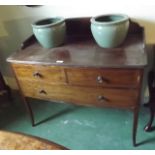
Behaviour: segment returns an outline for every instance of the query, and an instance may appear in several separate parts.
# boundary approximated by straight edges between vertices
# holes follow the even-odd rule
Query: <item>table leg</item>
[[[134,115],[133,126],[133,146],[137,146],[136,139],[137,130],[138,124],[138,120],[139,108],[138,107],[134,108],[134,112],[133,110]]]
[[[152,124],[154,119],[155,111],[154,109],[150,107],[150,119],[146,126],[144,128],[145,131],[148,132],[152,131]]]
[[[145,131],[149,132],[153,130],[152,124],[154,119],[155,111],[155,73],[154,71],[150,71],[148,75],[148,83],[149,89],[150,99],[148,103],[148,104],[150,111],[150,117],[149,121],[145,127],[144,128]]]
[[[34,116],[32,108],[30,104],[24,96],[22,96],[24,103],[29,114],[31,121],[32,126],[35,126]]]
[[[7,85],[6,84],[7,95],[9,100],[12,101],[13,99],[10,87]]]

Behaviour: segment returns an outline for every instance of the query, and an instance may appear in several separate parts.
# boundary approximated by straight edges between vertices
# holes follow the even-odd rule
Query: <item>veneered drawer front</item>
[[[12,64],[13,68],[17,78],[20,79],[28,79],[34,81],[43,81],[49,83],[57,84],[57,83],[61,84],[59,83],[65,83],[65,79],[64,70],[60,67],[48,66],[38,65],[34,65],[18,64]]]
[[[135,105],[137,100],[138,94],[136,89],[121,89],[101,88],[82,87],[74,86],[66,86],[60,85],[62,86],[51,85],[39,83],[32,83],[28,81],[19,81],[22,89],[25,96],[31,97],[48,100],[61,101],[78,104],[80,105],[95,106],[99,106],[118,107],[131,107]]]
[[[73,69],[71,68],[66,70],[68,79],[68,83],[71,85],[88,86],[96,86],[115,87],[135,87],[133,88],[139,87],[141,78],[141,70],[131,69],[95,69],[83,68],[79,68]]]

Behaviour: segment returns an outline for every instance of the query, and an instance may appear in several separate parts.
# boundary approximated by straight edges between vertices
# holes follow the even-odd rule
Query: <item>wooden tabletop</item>
[[[60,145],[55,143],[38,137],[32,136],[25,134],[17,132],[3,131],[1,129],[0,134],[0,150],[68,150],[68,149]]]
[[[34,43],[22,50],[19,50],[11,55],[7,60],[8,62],[17,63],[35,64],[50,65],[70,66],[81,67],[99,67],[122,68],[139,68],[143,67],[147,65],[147,55],[145,49],[144,37],[141,31],[133,33],[129,33],[126,39],[123,43],[123,44],[116,48],[102,48],[97,45],[93,38],[89,29],[88,28],[87,34],[85,34],[68,35],[64,44],[58,47],[54,48],[47,49],[43,48],[36,40]]]

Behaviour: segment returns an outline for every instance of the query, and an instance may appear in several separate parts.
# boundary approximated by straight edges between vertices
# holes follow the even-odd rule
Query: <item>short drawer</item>
[[[12,64],[14,72],[15,72],[17,78],[20,79],[28,79],[32,81],[43,81],[49,83],[57,84],[57,83],[61,84],[59,83],[65,83],[65,77],[63,69],[60,67],[48,66],[38,65],[34,65],[18,64]]]
[[[67,74],[68,82],[70,85],[89,86],[95,86],[114,87],[135,87],[133,88],[139,87],[141,78],[141,70],[133,69],[95,69],[83,68],[79,68],[73,69],[71,68],[66,70]]]
[[[82,87],[74,86],[67,86],[61,85],[55,86],[57,85],[51,85],[40,83],[31,83],[27,81],[20,80],[19,82],[21,86],[21,88],[25,96],[42,99],[48,100],[61,101],[77,104],[79,105],[96,106],[103,107],[101,106],[116,107],[133,107],[137,103],[138,91],[135,89],[121,89],[101,88]]]

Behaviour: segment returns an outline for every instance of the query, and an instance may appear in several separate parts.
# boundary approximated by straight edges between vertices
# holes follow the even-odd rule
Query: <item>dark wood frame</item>
[[[150,118],[147,124],[144,128],[144,129],[146,132],[150,132],[154,130],[155,130],[155,127],[152,126],[154,120],[155,114],[155,63],[153,63],[152,69],[149,71],[148,76],[148,84],[149,96],[149,100],[147,104],[144,105],[149,108],[150,114]],[[153,61],[155,57],[155,52],[154,54],[155,48],[155,44],[153,47]]]
[[[12,99],[11,91],[10,87],[6,84],[0,71],[0,93],[1,91],[2,95],[6,95],[9,100],[11,101]]]

